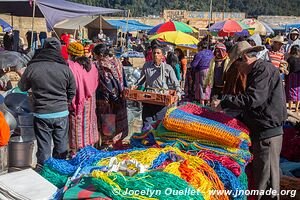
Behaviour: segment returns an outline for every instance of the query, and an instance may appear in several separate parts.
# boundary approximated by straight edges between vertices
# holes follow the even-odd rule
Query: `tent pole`
[[[10,13],[11,17],[11,26],[14,27],[14,22],[12,13]]]
[[[121,37],[120,36],[121,40],[121,52],[123,52],[123,45],[124,41],[123,40],[123,31],[122,30],[123,30],[121,26]],[[124,35],[124,37],[125,37],[125,36]]]
[[[128,10],[127,20],[126,25],[125,39],[125,46],[126,44],[127,40],[126,42],[126,37],[128,30],[128,25],[130,13],[130,10]],[[125,47],[126,49],[126,46]]]
[[[102,29],[102,15],[99,15],[100,23],[100,32]]]
[[[208,28],[210,28],[210,26],[212,19],[212,0],[210,0],[210,15]],[[210,49],[210,41],[211,43],[210,39],[210,35],[209,33],[208,40],[208,47],[206,48]]]
[[[126,25],[126,34],[128,31],[128,26],[130,13],[130,10],[128,10],[128,13]]]
[[[31,41],[31,45],[30,43],[31,47],[32,49],[33,47],[33,43],[34,45],[33,40],[34,36],[33,38],[34,34],[34,22],[35,16],[36,4],[36,0],[33,0],[33,10],[32,21],[32,25],[31,30],[32,28]]]

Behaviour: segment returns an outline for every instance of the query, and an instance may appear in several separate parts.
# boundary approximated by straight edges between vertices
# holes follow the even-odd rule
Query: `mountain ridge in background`
[[[145,17],[151,15],[161,16],[164,9],[173,9],[195,11],[209,11],[210,0],[201,0],[203,1],[195,0],[73,0],[71,1],[90,5],[111,8],[126,10],[131,10],[131,16],[138,17]],[[223,11],[228,12],[245,12],[248,17],[256,17],[259,15],[277,15],[290,16],[288,15],[300,16],[300,0],[213,0],[213,12]]]

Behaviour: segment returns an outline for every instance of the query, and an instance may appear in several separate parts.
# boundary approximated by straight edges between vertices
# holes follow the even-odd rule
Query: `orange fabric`
[[[6,121],[2,112],[0,112],[0,148],[1,146],[5,146],[7,145],[10,138],[10,128]]]
[[[181,64],[182,70],[185,74],[187,70],[187,60],[188,59],[184,58],[181,60]]]

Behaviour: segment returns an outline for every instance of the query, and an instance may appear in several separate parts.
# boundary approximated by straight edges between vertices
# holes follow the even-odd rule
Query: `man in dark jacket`
[[[37,161],[39,165],[43,165],[45,160],[51,157],[51,141],[53,137],[54,148],[52,155],[55,158],[65,159],[68,151],[68,130],[69,126],[68,121],[68,105],[72,100],[75,95],[76,89],[76,84],[72,73],[61,54],[61,43],[55,38],[47,38],[45,41],[44,48],[37,52],[32,60],[28,65],[18,85],[22,91],[32,90],[33,100],[34,124],[34,128],[37,140],[38,147],[37,154]]]
[[[260,191],[266,191],[270,189],[276,190],[276,195],[275,192],[268,196],[259,194],[258,199],[278,199],[279,190],[280,176],[279,161],[282,144],[283,124],[287,117],[286,102],[282,80],[278,69],[270,63],[256,58],[257,52],[263,50],[263,46],[258,46],[252,47],[248,42],[244,41],[233,46],[230,55],[231,63],[238,61],[244,63],[238,67],[239,72],[247,75],[247,80],[245,93],[236,95],[223,95],[221,100],[216,100],[212,103],[212,107],[219,109],[235,109],[239,108],[243,111],[240,119],[247,125],[250,130],[250,135],[252,143],[251,151],[253,155],[253,161],[252,165],[254,182],[256,189]]]

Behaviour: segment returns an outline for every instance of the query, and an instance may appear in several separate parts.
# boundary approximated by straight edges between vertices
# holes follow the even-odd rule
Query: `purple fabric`
[[[226,21],[219,21],[221,22],[217,22],[210,27],[209,30],[211,32],[218,32],[223,28]]]
[[[296,72],[298,73],[290,73],[288,76],[286,83],[286,91],[287,101],[300,101],[300,72]]]
[[[47,23],[47,27],[48,31],[52,30],[55,24],[62,21],[66,19],[79,17],[82,16],[86,16],[99,15],[113,13],[119,12],[122,10],[104,8],[102,7],[96,7],[80,4],[62,0],[37,0],[36,3],[40,10],[43,14],[46,19]]]
[[[238,36],[250,36],[250,34],[248,30],[245,29],[241,32],[236,32],[235,35]]]
[[[194,83],[195,81],[194,87],[195,99],[196,101],[205,100],[209,100],[210,98],[211,91],[211,87],[206,87],[204,92],[203,86],[208,72],[208,69],[203,69],[205,70],[200,70],[195,72],[195,78]]]
[[[193,61],[191,62],[191,66],[192,68],[201,70],[209,68],[210,62],[211,60],[214,56],[212,51],[210,50],[201,50],[201,51],[197,53],[194,57]]]
[[[223,86],[224,84],[223,78],[224,66],[224,61],[222,62],[217,62],[215,63],[214,74],[214,85],[219,86]]]
[[[51,31],[55,24],[69,18],[74,18],[82,16],[88,16],[108,14],[112,13],[121,12],[122,10],[99,7],[90,6],[71,2],[63,0],[36,0],[36,17],[45,17],[47,23],[47,27],[48,31]],[[29,0],[7,0],[5,1],[0,1],[0,13],[10,13],[16,16],[23,16],[32,17],[32,8],[30,5]]]

